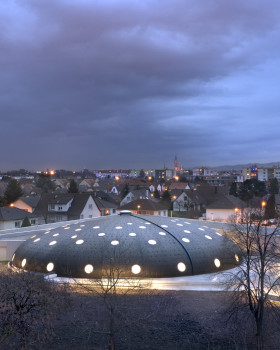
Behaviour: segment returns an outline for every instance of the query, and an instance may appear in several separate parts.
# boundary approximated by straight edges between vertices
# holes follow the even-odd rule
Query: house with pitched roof
[[[137,199],[135,200],[130,202],[119,207],[118,209],[118,213],[121,211],[126,210],[130,211],[134,214],[151,215],[164,216],[168,216],[168,209],[169,205],[165,203],[162,202],[149,199]]]
[[[13,203],[13,207],[24,210],[30,213],[34,212],[35,208],[36,208],[41,197],[40,195],[29,195],[31,196],[27,196],[21,197],[18,199]]]
[[[38,216],[33,213],[30,213],[25,210],[24,210],[9,206],[3,206],[5,207],[0,207],[0,230],[19,228],[22,226],[22,223],[26,216],[27,217],[32,225],[36,225],[40,222]]]
[[[245,209],[246,205],[246,203],[238,198],[234,196],[230,195],[222,195],[222,194],[216,196],[216,200],[210,204],[206,205],[206,220],[218,221],[222,221],[227,222],[231,221],[234,215],[238,215],[238,212]]]

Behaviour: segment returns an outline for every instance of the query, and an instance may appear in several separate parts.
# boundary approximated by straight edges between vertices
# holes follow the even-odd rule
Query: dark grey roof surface
[[[20,197],[21,200],[32,207],[32,208],[36,208],[37,205],[41,197],[40,195],[36,195],[32,196],[28,196]]]
[[[186,219],[155,216],[137,216],[128,214],[102,217],[57,228],[36,233],[16,250],[12,263],[16,267],[44,273],[50,272],[55,273],[59,276],[81,278],[98,278],[106,275],[111,267],[122,270],[122,277],[158,278],[165,277],[174,277],[215,272],[234,267],[240,262],[241,258],[240,252],[233,242],[224,237],[203,223],[193,224]]]
[[[22,220],[26,217],[30,218],[34,218],[36,216],[24,210],[13,207],[0,207],[0,221],[7,221],[18,220]]]

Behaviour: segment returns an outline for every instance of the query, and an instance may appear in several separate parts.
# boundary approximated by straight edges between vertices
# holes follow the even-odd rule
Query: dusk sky
[[[280,0],[237,0],[233,1],[221,0],[26,0],[2,0],[0,4],[0,113],[1,117],[0,138],[0,171],[23,168],[31,170],[57,169],[162,168],[164,164],[171,167],[176,153],[180,164],[186,167],[280,161],[280,102],[279,93],[280,71]]]

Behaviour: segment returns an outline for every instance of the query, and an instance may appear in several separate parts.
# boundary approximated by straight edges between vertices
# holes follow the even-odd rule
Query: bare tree
[[[38,341],[43,342],[51,337],[53,328],[53,322],[59,305],[64,305],[63,301],[66,295],[63,289],[63,294],[61,294],[63,287],[54,285],[45,281],[43,276],[27,272],[20,272],[16,273],[9,270],[0,273],[0,347],[2,343],[7,348],[14,348],[27,349],[31,344],[34,348],[39,347]]]
[[[280,232],[279,227],[269,228],[264,225],[264,211],[261,209],[251,209],[249,210],[243,210],[235,219],[230,237],[239,246],[242,258],[242,263],[235,269],[233,273],[228,273],[227,283],[229,288],[233,291],[233,306],[232,311],[240,311],[244,307],[248,309],[253,317],[256,329],[257,345],[257,349],[262,349],[264,345],[265,332],[264,327],[264,321],[267,317],[273,315],[279,317],[279,309],[270,298],[280,296],[280,281],[279,272],[280,264],[279,260],[280,256],[279,252]],[[235,259],[239,260],[238,255]]]
[[[99,330],[95,327],[94,332],[106,334],[108,335],[109,350],[115,350],[116,335],[119,330],[131,323],[139,321],[139,318],[133,320],[130,316],[130,304],[128,300],[131,297],[139,296],[144,293],[147,293],[148,283],[139,278],[127,278],[127,266],[131,265],[125,263],[123,258],[124,252],[115,250],[113,255],[104,259],[102,269],[98,278],[81,281],[82,280],[75,279],[77,290],[85,291],[90,294],[97,296],[101,299],[106,311],[108,324],[107,328],[104,330]],[[140,317],[147,319],[150,315],[150,310],[145,313],[142,312]],[[156,294],[152,291],[148,291],[149,294]],[[105,258],[108,254],[104,253]],[[134,267],[137,271],[137,266]]]

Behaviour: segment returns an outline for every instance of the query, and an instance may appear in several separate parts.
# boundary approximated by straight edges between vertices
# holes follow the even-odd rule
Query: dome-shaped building
[[[140,216],[133,215],[129,212],[123,212],[119,215],[96,218],[83,222],[73,223],[69,222],[67,225],[35,234],[17,249],[12,259],[11,266],[30,271],[45,273],[55,273],[58,277],[90,278],[95,279],[106,275],[109,267],[113,264],[121,273],[122,277],[156,278],[186,276],[216,272],[232,268],[239,264],[241,257],[239,249],[234,243],[214,230],[206,226],[203,222],[196,224],[190,223],[187,219],[153,216]]]

